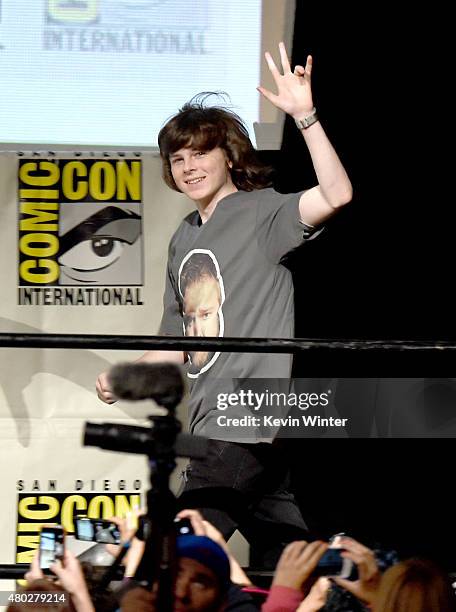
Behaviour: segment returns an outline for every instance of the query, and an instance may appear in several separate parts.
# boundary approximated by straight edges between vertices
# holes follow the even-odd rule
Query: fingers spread
[[[265,52],[265,58],[269,68],[272,74],[275,75],[279,74],[279,72],[271,55],[269,52]]]
[[[328,544],[324,542],[318,541],[314,541],[307,545],[301,555],[302,561],[308,564],[309,568],[315,568],[318,562],[328,548]]]
[[[274,94],[268,90],[260,86],[261,87],[257,87],[257,90],[267,99],[274,104],[278,96]]]
[[[310,55],[308,55],[306,63],[305,71],[308,76],[312,75],[311,74],[313,62],[312,56]]]
[[[283,42],[279,42],[279,50],[281,59],[282,67],[284,72],[291,72],[291,69],[288,57],[285,46]]]
[[[307,541],[294,541],[286,546],[282,554],[284,559],[298,559],[301,555],[307,546]]]
[[[372,551],[368,548],[357,541],[351,538],[347,537],[343,537],[341,540],[341,545],[345,550],[360,554],[365,553],[371,553]]]

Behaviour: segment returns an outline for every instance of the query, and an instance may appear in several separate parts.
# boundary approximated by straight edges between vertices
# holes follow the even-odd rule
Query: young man
[[[235,337],[294,337],[293,285],[290,273],[281,263],[283,257],[315,233],[316,227],[351,200],[352,190],[349,178],[318,120],[312,99],[311,82],[312,57],[308,56],[305,68],[297,65],[292,73],[284,44],[279,44],[283,74],[279,72],[270,54],[266,52],[266,59],[278,90],[277,95],[259,86],[259,91],[276,106],[294,118],[309,150],[318,182],[316,186],[301,193],[282,195],[269,188],[268,171],[258,160],[245,127],[239,117],[223,108],[207,107],[202,103],[189,103],[161,129],[159,140],[165,182],[172,188],[187,195],[198,209],[183,220],[170,242],[163,316],[160,331],[162,335],[207,335]],[[228,538],[238,527],[261,552],[263,565],[274,566],[285,543],[305,537],[306,527],[292,495],[287,492],[287,460],[278,443],[247,443],[235,437],[218,425],[219,412],[214,402],[217,390],[236,394],[239,379],[288,379],[291,373],[292,356],[279,354],[201,353],[190,355],[189,377],[191,382],[189,413],[190,432],[212,438],[209,454],[205,461],[191,461],[180,506],[196,508]],[[171,361],[182,364],[187,361],[187,354],[178,351],[149,351],[141,359],[148,362]],[[108,403],[115,401],[106,373],[96,381],[99,398]],[[202,254],[206,255],[192,281],[187,281],[186,262],[197,261]]]

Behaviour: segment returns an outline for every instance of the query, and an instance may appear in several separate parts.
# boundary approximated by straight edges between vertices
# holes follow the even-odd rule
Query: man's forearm
[[[158,363],[161,362],[175,363],[181,365],[185,363],[187,359],[186,354],[182,351],[173,351],[155,350],[151,350],[142,355],[136,362]]]
[[[320,122],[318,121],[306,129],[302,129],[301,131],[309,151],[322,195],[331,207],[336,208],[349,202],[352,197],[352,185],[343,165],[327,136]]]

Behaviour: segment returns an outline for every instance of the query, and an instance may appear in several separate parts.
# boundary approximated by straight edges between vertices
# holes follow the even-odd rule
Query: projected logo
[[[69,23],[84,24],[93,23],[97,20],[99,0],[47,0],[47,6],[46,19],[48,23]]]
[[[132,291],[131,286],[141,286],[143,277],[142,250],[141,160],[66,160],[40,161],[24,159],[19,162],[19,304],[81,304],[85,305],[141,303],[139,291]],[[43,288],[73,285],[90,288],[77,294],[68,290],[64,293]],[[110,290],[94,291],[99,286],[116,287]]]
[[[65,52],[122,53],[201,55],[208,53],[206,37],[209,26],[208,20],[210,0],[192,0],[190,11],[188,0],[47,0],[45,4],[45,26],[43,30],[42,44],[45,51]]]
[[[188,0],[66,0],[47,0],[46,22],[50,24],[81,25],[93,24],[121,28],[146,25],[151,29],[157,26],[169,28],[174,27],[181,28],[206,27],[208,13],[207,0],[192,0],[191,12],[188,10]]]

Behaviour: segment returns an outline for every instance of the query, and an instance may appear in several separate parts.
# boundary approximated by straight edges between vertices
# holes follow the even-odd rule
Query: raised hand
[[[266,51],[265,56],[267,63],[275,82],[278,92],[275,94],[261,86],[257,88],[260,93],[278,108],[284,111],[297,119],[301,119],[309,115],[313,109],[313,104],[311,86],[312,56],[308,55],[305,67],[297,65],[292,73],[284,43],[280,42],[279,49],[283,73],[280,73],[270,53]]]
[[[72,597],[83,596],[90,601],[87,587],[82,569],[78,560],[70,550],[66,549],[64,555],[63,563],[61,560],[57,560],[52,564],[50,568],[54,574],[58,577],[60,583],[63,587]]]
[[[372,605],[375,601],[381,578],[381,574],[376,561],[374,553],[368,548],[351,538],[345,537],[341,539],[341,545],[345,550],[341,555],[354,561],[358,568],[359,580],[351,581],[336,577],[333,578],[334,582],[354,595],[363,602]]]
[[[272,584],[274,586],[285,586],[299,590],[303,588],[321,558],[328,547],[326,543],[319,541],[308,543],[304,541],[296,541],[287,545],[282,554],[276,567],[275,573]]]
[[[177,514],[177,518],[186,518],[190,519],[195,535],[208,537],[217,543],[226,552],[228,556],[231,556],[231,552],[225,539],[220,531],[208,521],[204,519],[198,510],[190,509],[184,509]]]
[[[242,569],[237,560],[232,554],[223,536],[219,530],[209,522],[203,519],[202,515],[197,510],[191,509],[186,509],[179,512],[177,516],[179,518],[186,518],[190,519],[195,535],[207,536],[221,546],[229,558],[231,571],[231,581],[236,584],[244,585],[252,585],[250,580]]]

